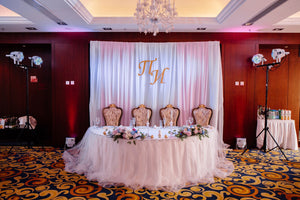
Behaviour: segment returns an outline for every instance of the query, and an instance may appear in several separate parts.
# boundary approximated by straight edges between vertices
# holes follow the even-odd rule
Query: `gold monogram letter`
[[[143,75],[145,71],[146,65],[147,62],[151,62],[148,60],[144,60],[146,61],[141,61],[139,64],[139,69],[141,69],[142,67],[141,66],[142,62],[144,64],[143,67],[143,68],[142,73],[141,73],[137,75],[142,76]]]
[[[164,81],[163,83],[164,74],[166,70],[169,70],[169,68],[164,68],[162,73],[158,76],[158,70],[153,70],[151,74],[152,76],[154,71],[155,72],[155,76],[154,81],[153,83],[149,83],[152,85],[156,83],[158,79],[161,79],[160,83],[162,83],[163,85]]]
[[[153,85],[161,78],[160,83],[164,83],[163,78],[164,80],[164,77],[165,71],[171,69],[169,68],[164,68],[162,73],[159,76],[158,74],[158,70],[152,70],[152,68],[153,62],[157,61],[157,58],[153,59],[155,60],[145,60],[140,62],[139,65],[139,69],[142,69],[142,72],[137,74],[140,76],[142,76],[145,72],[146,67],[146,63],[150,62],[148,74],[152,76],[154,76],[154,82],[149,84]],[[155,75],[153,74],[154,72],[155,74]]]

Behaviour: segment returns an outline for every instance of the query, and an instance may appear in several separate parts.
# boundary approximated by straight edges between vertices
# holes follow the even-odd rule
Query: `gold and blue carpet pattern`
[[[235,169],[231,175],[224,179],[216,178],[214,183],[206,184],[202,183],[198,185],[181,189],[177,192],[155,191],[144,189],[138,190],[134,190],[122,186],[106,188],[99,186],[97,182],[89,181],[82,175],[68,173],[64,171],[64,163],[61,156],[64,150],[48,147],[45,149],[34,147],[32,150],[25,147],[14,147],[11,153],[7,154],[10,147],[0,147],[0,200],[9,200],[30,199],[34,200],[49,199],[58,200],[113,199],[121,200],[130,199],[136,200],[143,199],[155,200],[158,199],[224,199],[228,200],[241,199],[286,199],[291,200],[296,199],[300,199],[300,153],[297,151],[284,151],[290,161],[286,161],[279,151],[274,151],[266,153],[256,150],[247,151],[242,157],[240,151],[234,151],[228,150],[226,157],[234,163]]]

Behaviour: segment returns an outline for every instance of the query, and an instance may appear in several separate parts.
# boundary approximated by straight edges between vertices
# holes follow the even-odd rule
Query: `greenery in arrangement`
[[[182,140],[190,136],[196,136],[196,135],[198,136],[200,140],[204,137],[209,137],[208,135],[208,131],[205,129],[200,125],[193,125],[195,126],[186,127],[177,131],[172,132],[176,134],[174,135]]]
[[[112,131],[109,131],[108,133],[113,139],[115,141],[119,142],[118,139],[123,139],[132,140],[134,144],[136,144],[135,139],[141,138],[139,139],[143,140],[145,137],[145,135],[141,132],[135,128],[128,128],[120,126],[121,127],[118,127]],[[128,141],[129,144],[131,144],[131,141]]]
[[[125,139],[129,141],[127,143],[131,144],[132,143],[136,144],[136,139],[139,139],[144,140],[146,137],[146,135],[135,128],[131,128],[120,126],[108,132],[108,136],[112,137],[114,141],[120,142],[119,141],[119,139]],[[208,133],[209,132],[200,125],[194,125],[192,126],[183,128],[179,130],[169,131],[170,136],[172,134],[176,137],[181,139],[182,140],[190,136],[198,136],[200,140],[204,137],[209,137]]]

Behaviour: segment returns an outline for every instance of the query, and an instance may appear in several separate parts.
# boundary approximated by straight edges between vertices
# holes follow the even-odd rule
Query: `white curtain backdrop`
[[[223,138],[223,90],[222,71],[220,49],[220,45],[219,41],[199,42],[159,43],[141,43],[90,41],[90,124],[92,124],[96,117],[100,117],[103,126],[104,122],[102,114],[102,109],[112,103],[123,109],[123,114],[121,122],[122,125],[129,125],[132,109],[142,104],[152,109],[153,113],[151,121],[151,125],[159,125],[159,109],[170,104],[180,109],[179,125],[185,125],[187,119],[192,116],[192,109],[202,104],[213,109],[213,113],[211,124],[217,128],[219,132],[221,141]],[[152,59],[152,65],[150,71],[150,65]],[[155,74],[158,81],[155,82]],[[145,68],[143,73],[144,63]]]

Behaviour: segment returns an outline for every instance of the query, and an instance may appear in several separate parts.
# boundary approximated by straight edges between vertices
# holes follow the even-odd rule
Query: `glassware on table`
[[[189,126],[189,120],[186,120],[186,126]]]
[[[131,118],[129,126],[132,127],[133,127],[133,120]]]
[[[161,129],[163,126],[163,122],[164,121],[160,120],[160,124],[159,125]]]
[[[163,124],[165,128],[166,126],[166,120],[167,119],[163,118]]]
[[[136,120],[134,119],[136,118],[132,118],[132,124],[134,128],[135,126]]]
[[[150,124],[148,120],[146,123],[147,131],[146,136],[149,137],[149,131],[150,133],[149,129],[149,126]]]
[[[169,125],[172,127],[173,125],[173,121],[170,121]]]
[[[189,120],[189,125],[192,125],[194,120],[193,117],[189,117],[188,122]]]
[[[94,121],[94,126],[99,127],[101,125],[101,121],[99,117],[96,117]]]

